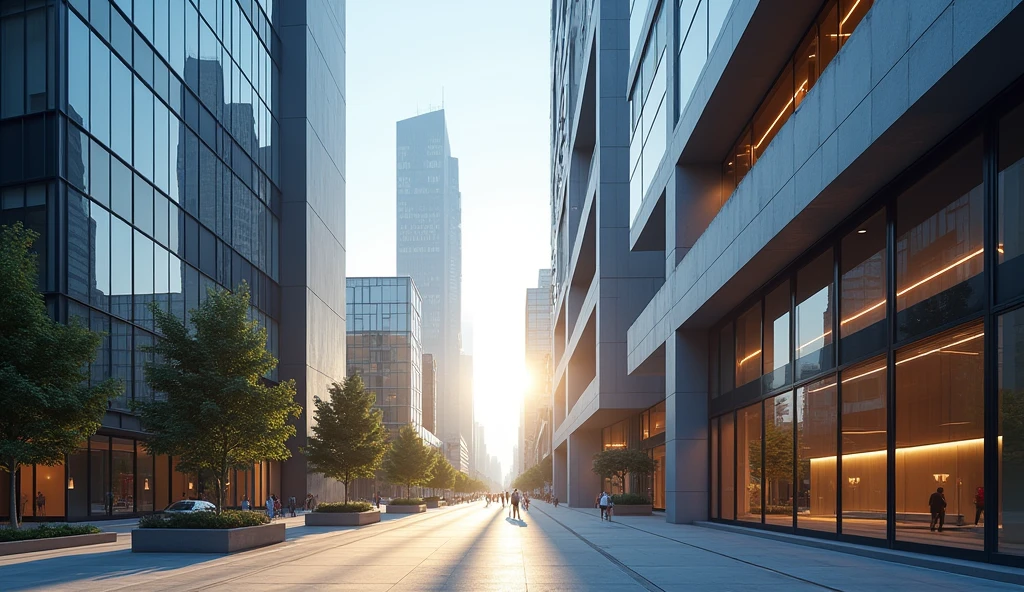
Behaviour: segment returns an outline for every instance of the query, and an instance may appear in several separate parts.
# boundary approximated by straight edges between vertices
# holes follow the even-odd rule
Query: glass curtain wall
[[[1019,429],[1024,388],[1024,285],[1017,270],[1024,243],[1024,188],[1024,105],[980,116],[976,132],[969,128],[936,150],[930,160],[910,170],[900,192],[878,199],[879,206],[843,226],[824,249],[796,262],[787,277],[762,292],[760,300],[739,310],[710,330],[712,381],[712,516],[735,520],[881,540],[899,548],[946,547],[979,559],[993,553],[1024,557],[1024,504]],[[759,378],[749,373],[745,359],[755,360],[761,379],[756,393],[744,387]],[[987,160],[999,168],[986,185],[983,165]],[[986,215],[991,215],[990,234],[986,235]]]

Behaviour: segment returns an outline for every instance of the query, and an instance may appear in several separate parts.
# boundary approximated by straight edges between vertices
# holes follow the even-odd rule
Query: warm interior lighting
[[[896,364],[897,366],[907,362],[915,360],[941,351],[947,348],[962,344],[983,337],[984,333],[982,332],[960,340],[953,343],[941,346],[906,359],[897,361]]]
[[[863,435],[880,434],[884,434],[887,432],[884,430],[845,430],[841,433],[851,435]]]
[[[978,352],[971,352],[951,350],[945,350],[940,353],[955,354],[973,356],[977,356],[981,354]]]
[[[797,348],[797,352],[799,352],[805,348],[831,334],[831,330],[824,333],[801,346]]]
[[[761,350],[759,349],[740,360],[737,365],[741,365],[757,356],[761,353]]]
[[[937,483],[944,483],[948,480],[949,474],[943,473],[939,473],[937,474],[933,474],[933,477]]]
[[[856,486],[855,485],[859,484],[861,479],[858,477],[848,477],[848,482],[852,485]]]
[[[193,489],[193,482],[189,482],[188,485],[188,489],[191,490]]]
[[[840,31],[843,26],[852,15],[858,6],[861,0],[856,0],[856,1],[851,8],[847,15],[841,20],[840,25]],[[849,36],[849,33],[845,34]]]
[[[144,490],[148,491],[150,488],[149,480],[147,477],[144,481]]]
[[[70,490],[74,490],[75,486],[73,477],[70,477],[68,483],[68,487],[66,487]]]
[[[982,445],[984,442],[984,438],[976,438],[972,439],[955,441],[896,448],[896,454],[905,454],[929,451],[936,452],[944,448],[954,448],[965,445]],[[842,456],[844,460],[854,458],[865,458],[874,455],[884,455],[888,452],[883,448],[882,450],[844,454]],[[813,462],[829,460],[834,462],[836,458],[836,455],[809,459]],[[999,446],[1002,446],[1003,436],[999,436],[998,439]],[[877,433],[884,433],[883,430]],[[844,434],[849,433],[844,430]]]
[[[999,245],[998,243],[997,249],[998,253],[1003,254],[1004,254],[1004,246],[1001,242]]]
[[[756,151],[760,146],[785,114],[790,105],[793,103],[797,95],[802,91],[809,81],[809,79],[803,82],[796,90],[793,96],[783,108],[764,134],[757,144],[753,147]]]
[[[865,229],[860,229],[856,232],[859,234],[866,234],[867,232],[867,230]]]
[[[940,424],[939,425],[940,427],[944,427],[962,425],[967,425],[971,423],[972,422],[966,421],[960,421],[958,422],[948,422]]]
[[[934,279],[964,263],[982,254],[984,250],[983,248],[966,256],[912,285],[897,292],[897,297],[903,296],[912,290]],[[839,325],[844,325],[873,311],[885,304],[885,300],[883,300],[841,321]]]

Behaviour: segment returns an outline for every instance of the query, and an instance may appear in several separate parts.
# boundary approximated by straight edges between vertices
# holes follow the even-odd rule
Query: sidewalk
[[[715,589],[748,590],[870,590],[874,591],[918,589],[947,590],[1021,590],[1017,585],[896,563],[879,559],[763,538],[734,531],[726,531],[698,526],[668,524],[661,515],[638,517],[615,517],[611,523],[599,520],[598,509],[555,507],[548,504],[537,504],[530,512],[556,521],[625,569],[633,572],[649,582],[652,589],[675,590]],[[1019,582],[1024,581],[1024,570],[975,563]],[[941,558],[942,563],[956,560]]]

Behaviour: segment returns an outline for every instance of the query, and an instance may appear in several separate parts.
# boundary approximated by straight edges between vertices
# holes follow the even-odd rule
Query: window
[[[91,69],[88,75],[91,79],[90,96],[91,131],[103,144],[110,145],[110,66],[111,54],[107,47],[99,37],[92,35],[91,40]]]
[[[9,117],[25,114],[24,96],[25,90],[25,21],[24,16],[11,16],[0,20],[0,84],[0,117]]]
[[[876,213],[862,225],[841,240],[841,257],[840,334],[842,342],[841,352],[844,361],[850,361],[875,352],[886,346],[886,256],[886,233],[885,214],[884,210]]]
[[[730,413],[721,417],[721,518],[731,520],[735,519],[735,510],[737,506],[736,491],[736,460],[735,453],[736,449],[735,438],[736,434],[734,414]]]
[[[836,532],[837,461],[837,392],[835,375],[797,388],[795,409],[797,425],[797,526],[800,528]]]
[[[111,218],[109,212],[96,204],[90,203],[90,217],[95,225],[95,230],[93,234],[92,257],[93,268],[92,273],[92,279],[95,289],[90,292],[90,304],[102,310],[109,310],[109,296],[111,292],[110,281],[110,230]]]
[[[89,130],[89,104],[90,88],[89,90],[90,64],[89,52],[90,42],[90,33],[88,27],[76,16],[69,14],[68,21],[68,46],[67,50],[68,58],[68,109],[70,118]]]
[[[795,328],[796,342],[796,380],[801,380],[815,375],[833,366],[832,353],[833,252],[829,249],[799,271],[797,275]]]
[[[1000,518],[998,548],[1000,552],[1024,556],[1024,309],[1018,309],[998,318],[998,367],[1000,470],[999,508],[991,508],[991,513],[984,503],[984,490],[978,492],[976,488],[965,490],[965,499],[960,503],[973,502],[974,514],[965,511],[965,520],[979,521]],[[979,492],[982,512],[978,511],[978,497]]]
[[[737,464],[738,484],[737,519],[744,521],[762,522],[762,465],[763,461],[762,448],[762,405],[760,402],[737,411],[737,455],[736,460]]]
[[[721,392],[726,393],[733,390],[735,386],[734,365],[735,356],[734,341],[734,326],[731,322],[721,329],[719,339],[719,356],[720,384]]]
[[[111,245],[110,249],[111,259],[110,269],[111,285],[111,312],[119,317],[127,319],[131,317],[132,276],[132,230],[127,224],[114,217],[111,221]]]
[[[764,384],[765,390],[770,391],[780,388],[792,381],[790,369],[790,325],[791,289],[789,281],[774,289],[765,299],[764,346]]]
[[[94,516],[112,515],[112,507],[109,501],[110,495],[110,481],[109,438],[105,436],[92,436],[89,440],[89,463],[87,471],[89,478],[88,488],[89,496],[89,515]],[[82,486],[86,485],[83,481]]]
[[[111,147],[121,158],[130,163],[132,162],[132,99],[133,77],[129,69],[115,56],[111,55],[110,61],[111,65],[111,113],[117,115],[111,119]]]
[[[789,392],[765,400],[764,469],[765,522],[781,526],[792,527],[793,523],[794,501],[794,416],[793,393]]]
[[[984,287],[981,274],[984,268],[982,166],[982,145],[979,137],[949,158],[899,197],[897,203],[896,277],[897,281],[896,321],[897,339],[902,340],[955,320],[980,309],[984,302]]]
[[[1024,222],[1024,104],[1002,119],[999,132],[998,217],[998,234],[997,257],[998,261],[997,296],[1000,300],[1008,300],[1024,293]]]
[[[878,358],[850,368],[842,373],[842,472],[840,482],[843,489],[842,502],[843,521],[842,530],[844,534],[882,538],[886,538],[887,494],[887,377],[885,358]]]
[[[758,379],[761,373],[761,306],[759,302],[738,318],[736,325],[735,354],[736,363],[735,370],[735,385],[741,386]]]
[[[153,95],[139,78],[134,78],[134,124],[133,128],[134,136],[134,166],[144,176],[149,179],[154,179],[154,109],[153,105],[154,99]]]
[[[135,453],[133,440],[120,438],[112,438],[111,452],[113,475],[113,481],[111,493],[107,498],[110,505],[110,512],[114,514],[129,514],[135,512]]]

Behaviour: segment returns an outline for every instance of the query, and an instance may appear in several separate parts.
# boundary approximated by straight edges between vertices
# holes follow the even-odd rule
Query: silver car
[[[208,511],[216,511],[216,505],[208,501],[196,500],[182,500],[171,504],[166,508],[163,513],[188,513]]]

